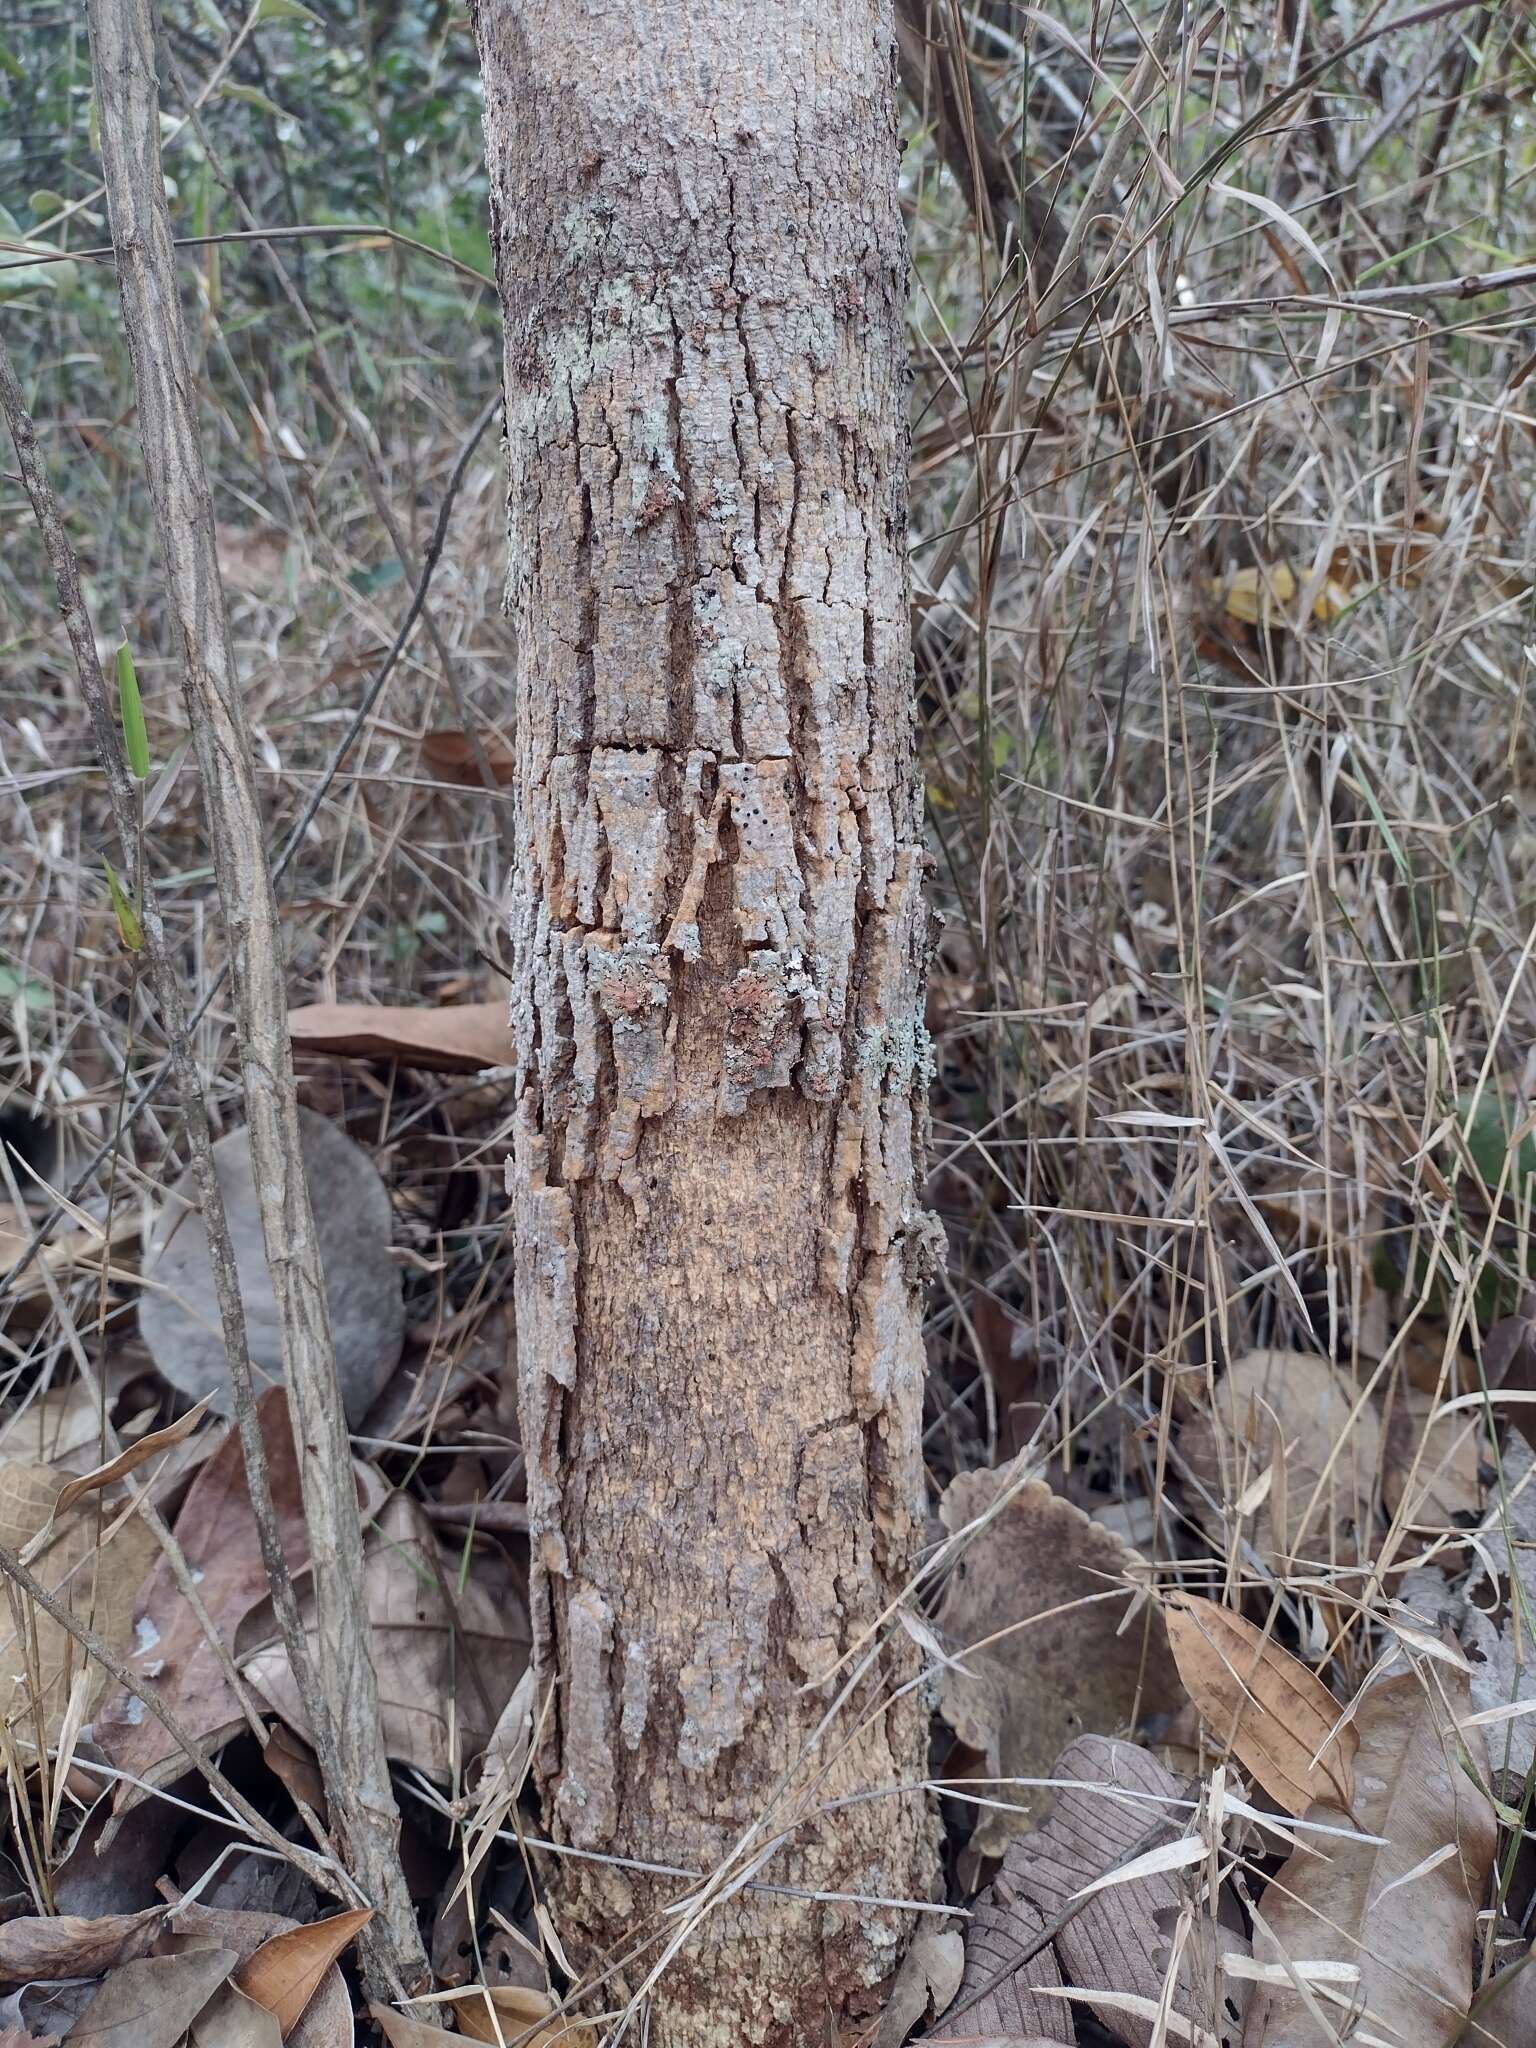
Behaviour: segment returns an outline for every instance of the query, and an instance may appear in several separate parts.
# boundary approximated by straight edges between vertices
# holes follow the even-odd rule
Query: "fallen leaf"
[[[377,2004],[370,2004],[369,2014],[392,2048],[444,2048],[445,2041],[451,2042],[453,2036],[446,2036],[441,2029]]]
[[[1395,1397],[1386,1433],[1382,1478],[1383,1501],[1389,1514],[1401,1517],[1404,1527],[1420,1543],[1450,1532],[1461,1533],[1476,1522],[1482,1507],[1480,1464],[1485,1435],[1483,1417],[1475,1411],[1436,1416],[1436,1397],[1407,1386]],[[1464,1557],[1463,1551],[1440,1552],[1442,1563]]]
[[[940,2015],[953,2001],[964,1974],[965,1944],[959,1931],[927,1924],[915,1934],[908,1947],[886,2001],[874,2039],[874,2048],[902,2048],[912,2032],[929,2014]]]
[[[441,729],[425,735],[421,743],[422,758],[440,780],[483,789],[483,781],[470,739],[463,730]],[[515,756],[512,748],[496,733],[487,732],[480,735],[481,746],[496,783],[501,786],[510,786],[515,774]]]
[[[130,1638],[135,1600],[158,1551],[156,1539],[138,1513],[77,1517],[50,1529],[59,1494],[74,1475],[53,1468],[7,1461],[0,1464],[0,1542],[22,1554],[40,1536],[42,1547],[31,1554],[31,1568],[40,1582],[113,1651],[123,1652]],[[87,1713],[110,1681],[105,1669],[89,1669],[88,1656],[67,1630],[39,1611],[7,1582],[7,1594],[0,1597],[0,1696],[9,1725],[30,1742],[56,1747],[77,1674],[87,1672],[85,1703]],[[17,1631],[18,1606],[25,1617],[23,1633]]]
[[[1472,1993],[1474,1942],[1493,1859],[1496,1830],[1492,1806],[1461,1762],[1464,1750],[1481,1776],[1487,1773],[1478,1732],[1457,1733],[1469,1697],[1465,1674],[1437,1663],[1433,1686],[1416,1670],[1380,1680],[1366,1690],[1353,1716],[1359,1739],[1352,1816],[1333,1800],[1313,1807],[1307,1817],[1384,1839],[1379,1844],[1336,1837],[1293,1853],[1265,1891],[1255,1918],[1255,1961],[1332,1960],[1359,1967],[1359,1985],[1339,1989],[1333,2009],[1337,2021],[1365,2006],[1353,2023],[1353,2038],[1411,2043],[1413,2048],[1446,2048],[1461,2035]],[[1245,2040],[1246,2048],[1310,2048],[1318,2038],[1316,2023],[1290,1985],[1256,1985]],[[1327,2010],[1331,1987],[1314,1981],[1311,1994]]]
[[[450,2002],[460,2033],[479,2042],[517,2044],[517,2048],[595,2048],[596,2034],[592,2026],[559,2013],[556,2000],[547,1993],[523,1987],[477,1987],[458,1993]]]
[[[1053,2044],[1073,2044],[1077,2036],[1066,2005],[1034,1995],[1037,1987],[1059,1987],[1062,1979],[1054,1947],[1048,1942],[1025,1962],[1021,1960],[1039,1941],[1047,1926],[1045,1915],[1020,1890],[1004,1859],[1004,1868],[974,1904],[965,1935],[965,1966],[952,2023],[941,2017],[929,2037],[935,2044],[977,2043],[982,2040],[1047,2041]]]
[[[1176,1914],[1187,1893],[1173,1872],[1145,1869],[1146,1853],[1176,1841],[1188,1826],[1187,1789],[1146,1751],[1133,1744],[1086,1736],[1070,1745],[1056,1762],[1054,1776],[1077,1781],[1062,1792],[1044,1825],[1010,1844],[1000,1876],[1049,1925],[1077,1906],[1054,1939],[1061,1976],[1031,1980],[1031,1990],[1066,1981],[1089,2003],[1100,2023],[1119,2040],[1139,2046],[1152,2040],[1153,2029],[1135,2005],[1127,2008],[1119,2000],[1150,2001],[1154,2010],[1164,1991],[1168,1943],[1163,1922]],[[1171,2009],[1193,2028],[1212,2035],[1227,2048],[1237,2048],[1241,2018],[1213,2011],[1211,1970],[1198,1968],[1199,1955],[1191,1949],[1181,1959]],[[1137,1866],[1145,1873],[1103,1885],[1125,1866]]]
[[[230,1950],[209,1949],[172,1956],[152,1956],[129,1962],[113,1970],[64,2039],[93,2048],[173,2048],[234,1967],[235,1957]]]
[[[1206,1490],[1210,1499],[1195,1498],[1195,1511],[1225,1550],[1230,1518],[1243,1505],[1243,1531],[1267,1566],[1283,1579],[1290,1576],[1298,1559],[1319,1560],[1328,1567],[1361,1562],[1362,1534],[1373,1535],[1372,1501],[1380,1460],[1380,1424],[1369,1402],[1354,1415],[1357,1397],[1349,1382],[1327,1361],[1312,1354],[1261,1349],[1237,1358],[1215,1388],[1214,1409],[1184,1424],[1178,1448],[1194,1479]]]
[[[405,1332],[401,1275],[390,1254],[393,1217],[387,1188],[368,1154],[326,1117],[300,1109],[299,1120],[305,1178],[313,1205],[339,1380],[348,1421],[356,1428],[398,1364]],[[211,1261],[195,1176],[189,1168],[170,1191],[155,1221],[146,1250],[138,1323],[159,1371],[178,1390],[194,1399],[204,1397],[224,1417],[233,1411],[232,1381],[222,1339]],[[283,1367],[276,1302],[266,1256],[248,1132],[242,1128],[219,1140],[212,1150],[239,1277],[252,1368],[258,1387],[281,1383]]]
[[[1353,1761],[1358,1735],[1322,1681],[1242,1616],[1196,1596],[1175,1594],[1166,1601],[1168,1633],[1179,1672],[1214,1745],[1232,1752],[1247,1771],[1286,1812],[1300,1814],[1326,1794],[1347,1809],[1352,1802]]]
[[[1048,1778],[1058,1754],[1076,1734],[1126,1731],[1137,1718],[1173,1710],[1183,1699],[1160,1610],[1148,1607],[1127,1622],[1126,1572],[1140,1563],[1139,1555],[1040,1480],[1027,1480],[966,1547],[949,1581],[936,1621],[954,1663],[941,1676],[940,1711],[959,1739],[984,1757],[988,1779]],[[987,1789],[1012,1807],[984,1809],[971,1843],[978,1856],[1000,1855],[1013,1835],[1050,1809],[1051,1792],[1003,1783]],[[940,1509],[946,1528],[957,1531],[985,1514],[1017,1484],[1018,1464],[961,1475],[947,1488]]]
[[[176,1525],[176,1535],[209,1614],[229,1646],[241,1619],[269,1593],[246,1482],[243,1455],[238,1436],[233,1433],[195,1477]],[[163,1557],[145,1587],[133,1621],[133,1647],[127,1662],[141,1682],[153,1687],[191,1734],[212,1748],[245,1722],[216,1655]],[[95,1719],[95,1736],[110,1763],[152,1785],[183,1772],[186,1762],[162,1724],[133,1696],[119,1689],[107,1698]],[[285,1394],[275,1389],[261,1398],[259,1413],[281,1543],[292,1573],[308,1569],[308,1536]],[[124,1783],[117,1793],[119,1808],[136,1804],[146,1794]]]
[[[65,1978],[101,1976],[117,1965],[149,1953],[166,1915],[163,1906],[136,1912],[89,1919],[71,1915],[21,1917],[0,1925],[0,1979],[9,1982],[57,1981]]]
[[[295,1008],[289,1012],[290,1034],[295,1050],[397,1061],[413,1067],[461,1073],[511,1065],[516,1057],[505,1000],[497,1001],[432,1008],[357,1004],[321,1004]]]
[[[1536,2039],[1536,1951],[1530,1948],[1508,1965],[1474,1998],[1465,2039],[1466,2048],[1529,2048]]]
[[[208,1405],[206,1398],[172,1424],[145,1436],[108,1461],[82,1476],[71,1480],[62,1488],[54,1507],[55,1520],[62,1516],[77,1500],[114,1482],[161,1452],[169,1450],[191,1435],[202,1421]]]
[[[342,1913],[273,1935],[240,1967],[235,1981],[241,1992],[273,2014],[285,2039],[295,2026],[329,1969],[373,1916],[371,1907]]]
[[[444,1783],[452,1776],[455,1753],[466,1762],[484,1747],[528,1662],[528,1622],[508,1580],[489,1585],[472,1565],[458,1589],[459,1558],[440,1547],[419,1504],[411,1496],[396,1494],[386,1503],[366,1540],[365,1585],[386,1752]],[[240,1665],[256,1690],[306,1741],[311,1736],[284,1647],[274,1643]],[[313,1627],[312,1597],[302,1603],[306,1629]]]
[[[189,2048],[282,2048],[283,2036],[275,2015],[245,1995],[235,1984],[226,1982],[216,1993],[193,2022],[189,2038]]]

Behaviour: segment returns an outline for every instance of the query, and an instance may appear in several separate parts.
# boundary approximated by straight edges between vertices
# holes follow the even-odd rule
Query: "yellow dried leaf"
[[[1349,1810],[1353,1799],[1353,1763],[1359,1737],[1319,1678],[1242,1617],[1210,1601],[1178,1593],[1165,1603],[1168,1635],[1179,1673],[1210,1737],[1220,1747],[1230,1750],[1250,1776],[1286,1811],[1299,1815],[1321,1799]]]

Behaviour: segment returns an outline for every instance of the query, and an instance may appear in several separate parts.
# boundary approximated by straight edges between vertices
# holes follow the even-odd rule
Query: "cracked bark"
[[[914,756],[906,573],[905,238],[897,203],[891,17],[881,0],[662,0],[644,9],[583,0],[478,0],[495,239],[505,318],[511,613],[518,627],[517,852],[509,896],[518,1059],[511,1187],[538,1667],[555,1691],[536,1765],[551,1827],[572,1846],[703,1871],[789,1828],[763,1875],[775,1884],[896,1899],[932,1896],[933,1830],[921,1793],[826,1803],[924,1776],[926,1712],[915,1691],[888,1702],[915,1667],[900,1633],[818,1741],[834,1689],[821,1684],[904,1583],[922,1513],[920,1296],[936,1233],[916,1194],[928,1056],[921,1018],[928,921]],[[905,1915],[873,1905],[740,1891],[712,1908],[650,1996],[655,2044],[817,2039],[871,2008],[898,1955]],[[678,1883],[561,1857],[547,1871],[562,1937],[579,1965],[620,1964],[621,1989],[643,1989],[653,1955],[633,1951]]]

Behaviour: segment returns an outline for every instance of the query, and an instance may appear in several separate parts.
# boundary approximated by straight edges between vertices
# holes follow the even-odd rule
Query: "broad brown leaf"
[[[64,2038],[84,2048],[173,2048],[230,1973],[235,1960],[232,1950],[210,1949],[169,1956],[151,1956],[123,1964],[108,1975],[98,1993]]]
[[[1348,1809],[1353,1797],[1353,1759],[1359,1736],[1319,1678],[1243,1617],[1202,1598],[1177,1593],[1166,1601],[1169,1637],[1181,1677],[1215,1746],[1231,1751],[1249,1774],[1288,1812],[1298,1815],[1324,1795]]]
[[[515,1058],[506,1001],[497,1001],[434,1008],[359,1004],[319,1004],[293,1008],[289,1014],[290,1035],[295,1049],[379,1060],[394,1060],[418,1068],[463,1072],[510,1065]]]
[[[1463,1749],[1485,1778],[1486,1758],[1477,1729],[1457,1732],[1470,1698],[1465,1674],[1436,1663],[1432,1683],[1415,1671],[1380,1681],[1367,1690],[1354,1715],[1359,1738],[1352,1817],[1331,1801],[1314,1806],[1307,1817],[1385,1839],[1379,1844],[1330,1838],[1291,1855],[1259,1901],[1254,1947],[1257,1961],[1334,1960],[1359,1967],[1359,1987],[1343,1991],[1345,2006],[1329,2006],[1326,1987],[1314,1984],[1311,1993],[1338,2022],[1353,1999],[1366,2007],[1356,2035],[1412,2044],[1412,2048],[1447,2048],[1461,2036],[1472,1992],[1475,1927],[1492,1866],[1496,1829],[1492,1806],[1462,1764]],[[1292,1987],[1255,1986],[1244,2048],[1312,2048],[1319,2036],[1315,2022]]]
[[[230,1647],[240,1620],[267,1595],[268,1586],[249,1498],[240,1441],[233,1432],[195,1478],[176,1524],[176,1534],[214,1624]],[[136,1609],[134,1647],[128,1663],[145,1684],[152,1685],[190,1733],[212,1746],[244,1721],[212,1646],[162,1557]],[[186,1768],[185,1760],[160,1722],[130,1695],[118,1689],[108,1697],[95,1721],[95,1735],[111,1764],[153,1784]],[[308,1568],[308,1538],[292,1435],[283,1391],[273,1389],[261,1398],[260,1416],[280,1537],[291,1572]],[[136,1804],[145,1794],[126,1784],[118,1792],[119,1808]]]
[[[1046,1778],[1065,1744],[1084,1732],[1112,1734],[1128,1730],[1134,1719],[1173,1710],[1183,1699],[1160,1611],[1149,1608],[1126,1624],[1129,1592],[1119,1593],[1140,1555],[1039,1480],[1026,1481],[968,1545],[950,1580],[936,1620],[956,1665],[944,1671],[939,1708],[958,1738],[985,1758],[985,1775],[991,1779]],[[1051,1792],[1004,1785],[989,1788],[1017,1810],[984,1809],[971,1843],[978,1855],[1000,1855],[1012,1837],[1050,1809]],[[950,1484],[939,1510],[948,1529],[957,1531],[983,1515],[1016,1483],[1017,1464],[963,1475]]]
[[[467,734],[460,729],[440,729],[426,735],[420,744],[423,759],[440,780],[476,788],[484,787],[474,748]],[[506,787],[512,782],[515,772],[515,758],[512,748],[495,733],[479,734],[483,752],[497,784]]]
[[[372,1909],[364,1907],[274,1934],[239,1968],[236,1980],[239,1989],[249,1998],[274,2014],[285,2039],[294,2027],[333,1964],[373,1916]]]
[[[519,2048],[595,2048],[597,2035],[591,2026],[557,2012],[557,2002],[547,1993],[522,1987],[482,1987],[467,1988],[450,2000],[460,2034],[484,2043],[517,2042]]]

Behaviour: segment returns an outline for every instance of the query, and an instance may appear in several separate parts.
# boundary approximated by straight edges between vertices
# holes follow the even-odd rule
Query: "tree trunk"
[[[877,2003],[910,1916],[870,1901],[932,1896],[934,1834],[922,1780],[927,1716],[906,1637],[881,1621],[905,1580],[923,1515],[921,1297],[936,1234],[915,1189],[928,1059],[921,999],[928,930],[914,745],[906,570],[905,235],[898,207],[889,0],[478,1],[497,261],[505,318],[511,613],[518,630],[517,853],[510,894],[517,1071],[513,1188],[520,1387],[533,1553],[537,1670],[550,1699],[536,1755],[548,1826],[573,1848],[736,1879],[783,1833],[757,1884],[660,1922],[658,1909],[700,1886],[575,1856],[549,1861],[556,1924],[577,1968],[610,1968],[605,2007],[649,1991],[652,2044],[825,2040]],[[858,1895],[812,1901],[765,1885]]]

